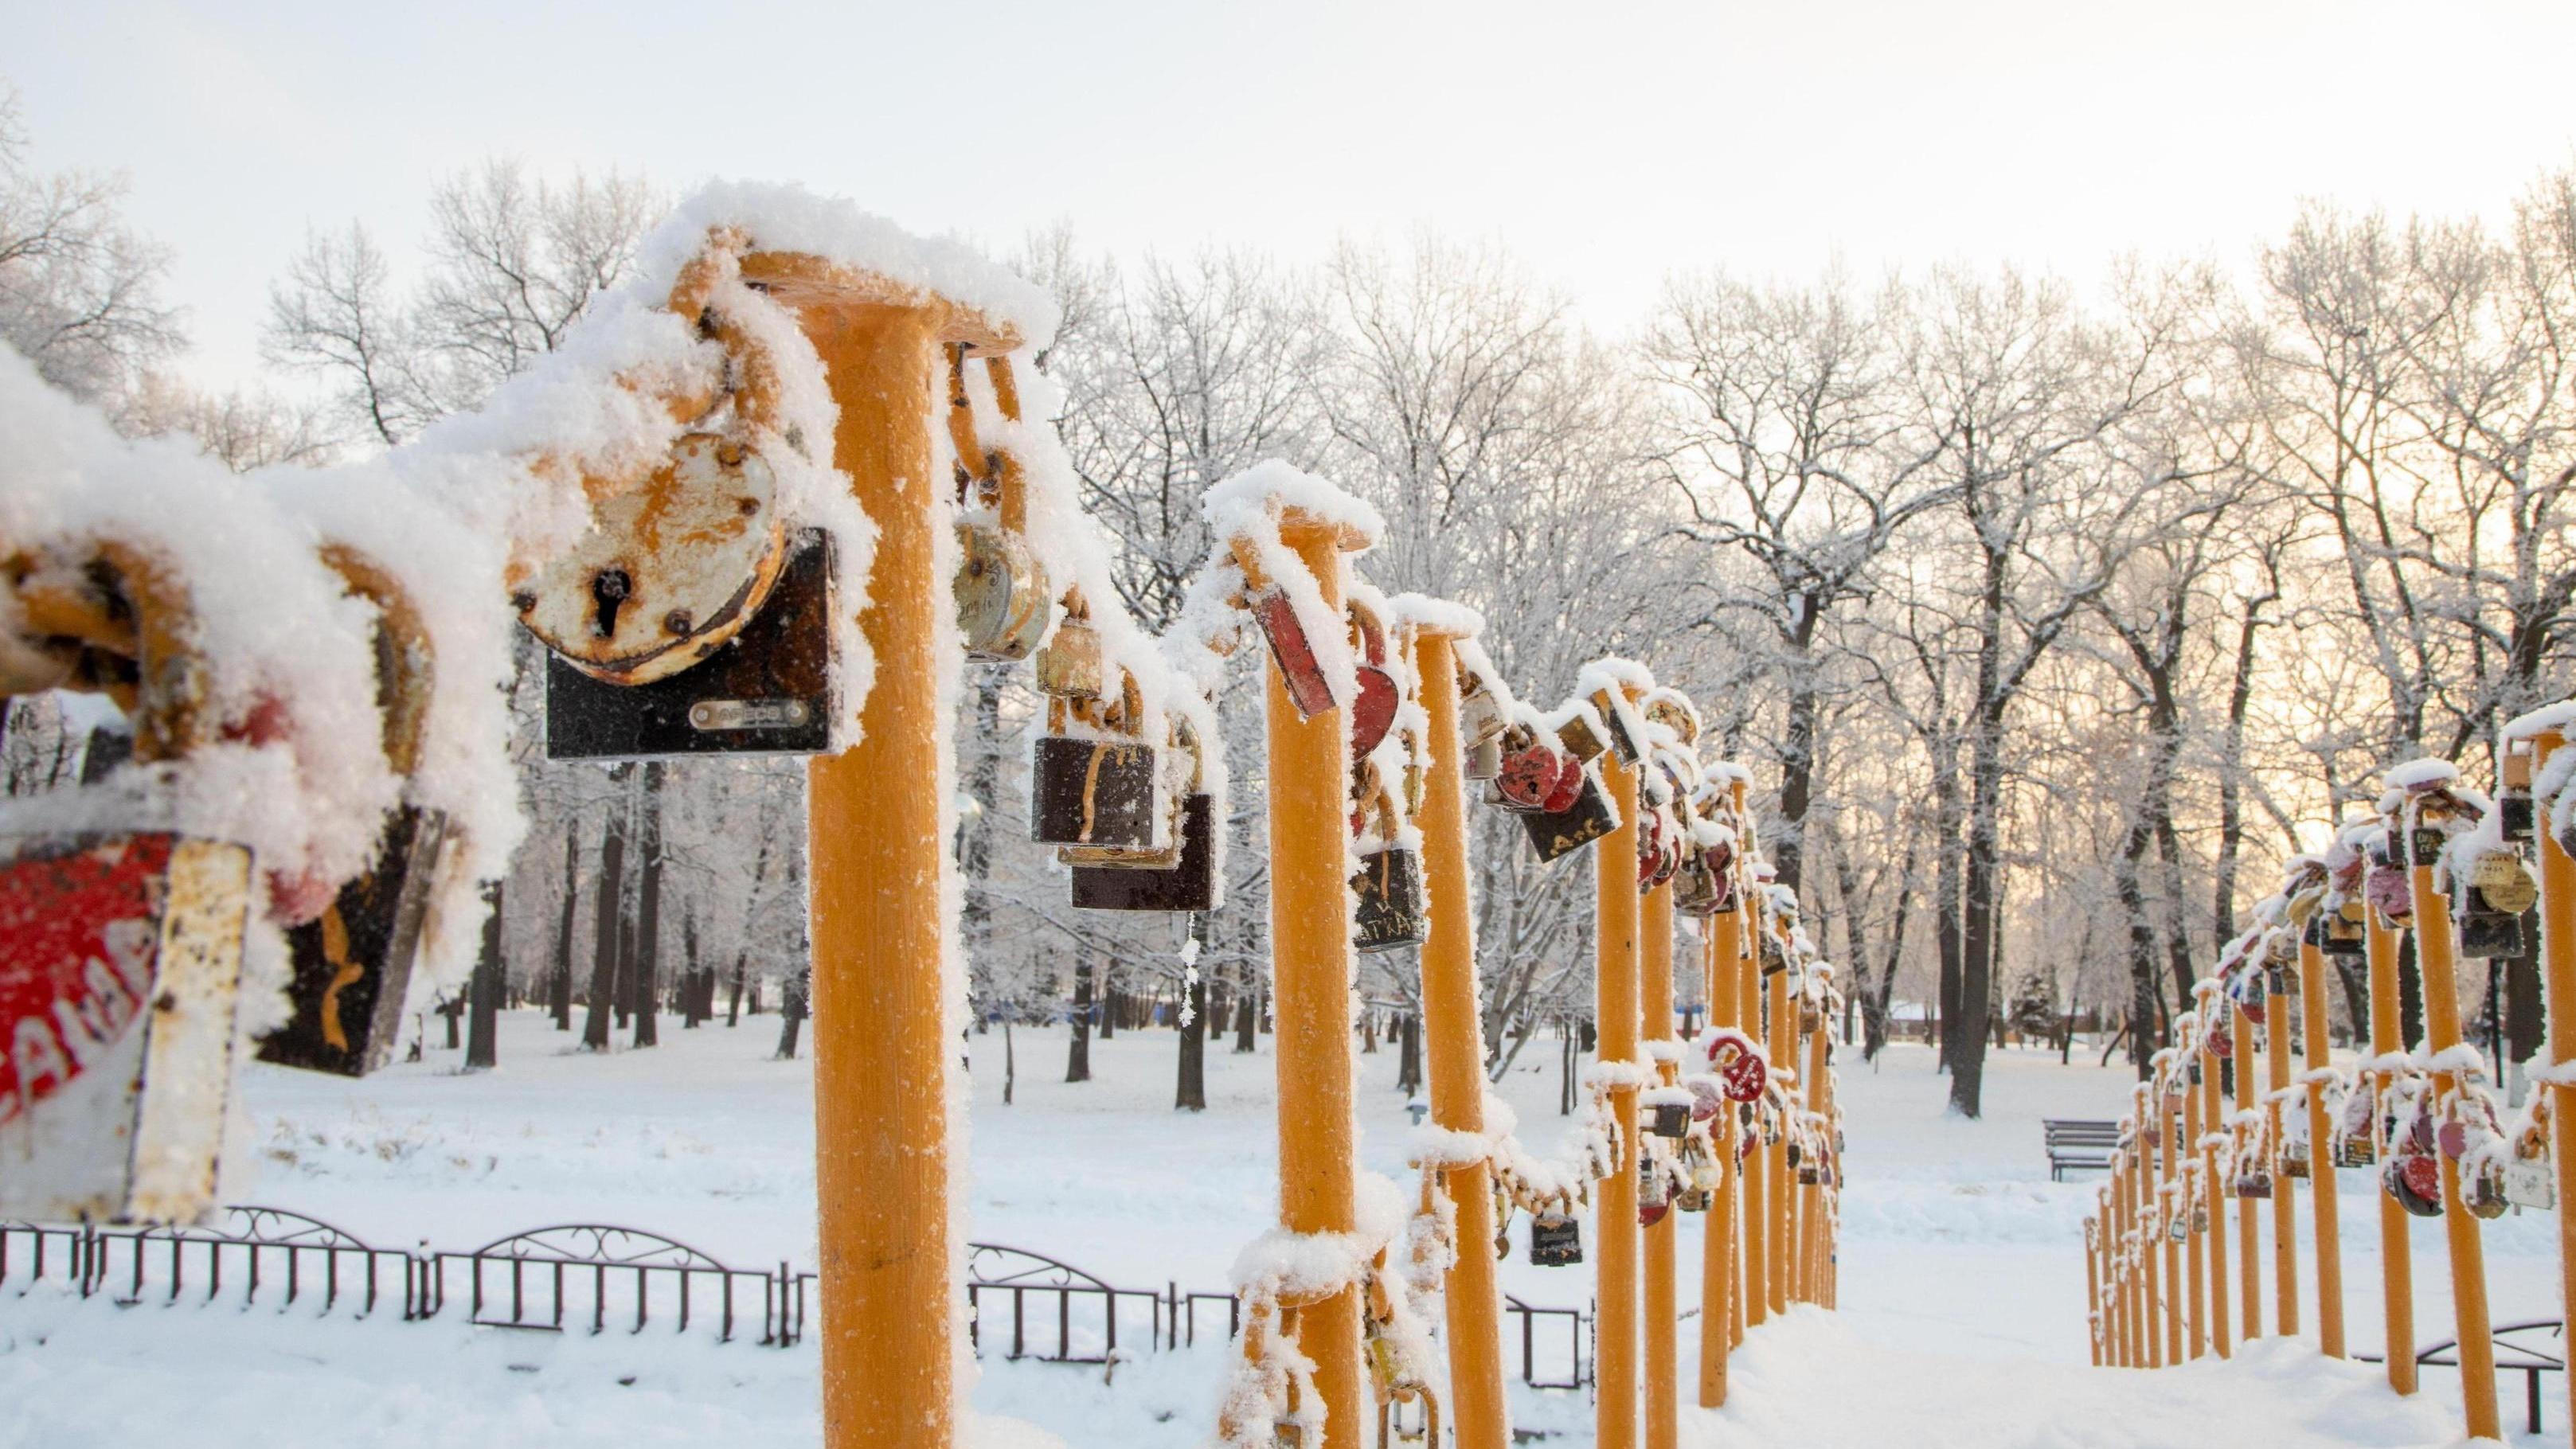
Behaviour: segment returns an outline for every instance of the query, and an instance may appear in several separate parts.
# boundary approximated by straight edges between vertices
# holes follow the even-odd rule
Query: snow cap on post
[[[1383,610],[1390,628],[1401,629],[1409,626],[1418,631],[1442,635],[1456,643],[1479,638],[1486,624],[1481,612],[1469,606],[1415,592],[1406,592],[1385,599]]]

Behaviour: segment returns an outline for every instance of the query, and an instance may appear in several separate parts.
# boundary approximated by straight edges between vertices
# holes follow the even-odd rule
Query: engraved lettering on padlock
[[[812,722],[812,710],[805,700],[797,699],[742,700],[701,700],[690,707],[688,717],[691,727],[700,731],[769,730],[799,728]]]

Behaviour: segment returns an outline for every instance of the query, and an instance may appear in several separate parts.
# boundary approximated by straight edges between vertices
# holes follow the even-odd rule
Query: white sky
[[[2015,259],[2085,276],[2120,249],[2237,258],[2309,194],[2407,210],[2498,212],[2539,168],[2576,159],[2576,121],[2553,75],[2576,51],[2572,0],[2150,0],[1729,0],[1726,4],[1096,3],[555,4],[545,0],[160,4],[118,0],[0,0],[0,76],[20,87],[37,165],[125,170],[136,222],[178,250],[171,291],[189,309],[198,378],[222,386],[252,377],[267,286],[311,226],[363,219],[402,262],[422,230],[430,180],[490,156],[644,171],[673,189],[716,174],[799,180],[915,226],[1002,240],[1063,217],[1086,243],[1125,251],[1223,241],[1309,258],[1341,234],[1398,237],[1417,224],[1504,242],[1604,328],[1625,325],[1670,270],[1719,262],[1746,272],[1808,274],[1837,253],[1859,274],[1950,257]]]

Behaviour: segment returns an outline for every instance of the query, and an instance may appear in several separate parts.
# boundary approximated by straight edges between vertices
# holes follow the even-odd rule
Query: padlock
[[[1468,781],[1488,781],[1498,779],[1502,773],[1504,756],[1499,740],[1488,740],[1467,747],[1462,764],[1462,777]]]
[[[1609,834],[1616,826],[1613,809],[1587,769],[1578,766],[1575,775],[1577,783],[1572,802],[1560,810],[1523,814],[1523,823],[1541,864],[1554,861]]]
[[[1100,637],[1088,617],[1087,607],[1076,593],[1068,596],[1067,612],[1036,657],[1035,673],[1039,690],[1052,697],[1071,700],[1092,700],[1101,697],[1106,683]]]
[[[969,660],[1013,664],[1029,657],[1044,634],[1051,615],[1051,595],[1045,570],[1020,536],[986,522],[967,520],[956,525],[961,559],[953,585],[959,631]]]
[[[2500,1186],[2506,1199],[2512,1206],[2541,1211],[2554,1209],[2556,1201],[2555,1186],[2551,1163],[2546,1156],[2518,1157],[2505,1165]]]
[[[1683,1189],[1674,1199],[1674,1207],[1685,1213],[1704,1213],[1710,1205],[1710,1193],[1706,1190],[1695,1185]]]
[[[1365,955],[1420,944],[1427,938],[1428,924],[1425,910],[1418,851],[1388,844],[1360,857],[1360,869],[1348,882],[1356,897],[1354,948]]]
[[[1461,742],[1470,748],[1499,740],[1510,723],[1499,698],[1480,679],[1461,668],[1457,673],[1459,684],[1459,726]]]
[[[1031,839],[1041,844],[1104,846],[1135,850],[1155,849],[1157,763],[1155,750],[1141,741],[1049,735],[1035,741],[1032,771]]]
[[[1559,775],[1554,786],[1541,805],[1541,813],[1551,814],[1560,813],[1572,808],[1581,791],[1587,788],[1592,777],[1588,769],[1567,755],[1559,755]]]
[[[1337,703],[1296,607],[1284,589],[1275,585],[1253,594],[1248,601],[1249,609],[1262,631],[1289,700],[1302,720],[1336,707]]]
[[[2526,845],[2536,838],[2535,803],[2527,788],[2509,787],[2500,791],[2495,800],[2501,838],[2509,843]]]
[[[1213,798],[1206,793],[1192,792],[1184,799],[1170,868],[1076,864],[1071,871],[1071,904],[1077,908],[1122,911],[1205,912],[1215,908]]]
[[[194,1223],[213,1209],[231,1084],[235,1011],[252,887],[251,852],[239,845],[159,833],[20,837],[0,843],[0,897],[11,905],[0,953],[0,1092],[0,1220]]]
[[[2378,1159],[2376,1144],[2366,1132],[2359,1135],[2346,1134],[2336,1137],[2333,1147],[2334,1165],[2338,1168],[2361,1168],[2375,1165]]]
[[[2319,946],[2323,954],[2331,957],[2356,958],[2366,956],[2366,927],[2338,911],[2321,916]]]
[[[2190,1215],[2190,1231],[2196,1233],[2206,1233],[2210,1228],[2209,1212],[2206,1206],[2195,1202]]]
[[[2311,1163],[2305,1144],[2292,1142],[2284,1144],[2280,1152],[2279,1170],[2283,1176],[2298,1180],[2306,1180],[2311,1177]]]
[[[2273,1188],[2271,1175],[2267,1171],[2258,1171],[2239,1173],[2235,1182],[2236,1197],[2247,1199],[2268,1199],[2272,1196]]]
[[[1583,1262],[1580,1227],[1577,1219],[1559,1212],[1547,1211],[1534,1214],[1530,1230],[1530,1261],[1534,1266],[1549,1267],[1575,1266]]]
[[[2368,870],[2365,879],[2365,898],[2370,906],[2392,921],[2403,921],[2412,917],[2412,880],[2405,870],[2394,865],[2375,863]]]
[[[1592,692],[1588,701],[1602,722],[1610,751],[1622,766],[1633,767],[1644,757],[1643,743],[1630,728],[1628,710],[1624,696],[1607,687]]]
[[[1724,897],[1723,887],[1710,863],[1708,852],[1694,848],[1687,852],[1676,874],[1673,901],[1675,910],[1684,915],[1706,917],[1713,914]]]
[[[827,534],[803,529],[792,538],[786,559],[755,614],[726,631],[720,644],[687,657],[667,652],[659,661],[674,667],[628,683],[604,676],[549,644],[545,720],[547,757],[552,760],[649,758],[709,754],[815,754],[829,747],[832,712],[833,554]],[[665,626],[679,627],[681,608],[665,614]],[[529,603],[522,615],[546,611]],[[627,630],[621,609],[618,632]]]
[[[1822,1180],[1821,1168],[1812,1161],[1797,1167],[1797,1179],[1800,1185],[1813,1186],[1820,1185]]]
[[[2491,1220],[2502,1216],[2511,1205],[2506,1195],[2502,1174],[2490,1166],[2463,1172],[2460,1189],[2463,1205],[2471,1215],[2480,1219]]]
[[[389,817],[373,867],[342,887],[321,917],[286,931],[293,970],[288,992],[293,1011],[287,1022],[261,1039],[256,1055],[263,1062],[355,1077],[369,1074],[387,1062],[400,1029],[410,979],[451,838],[447,815],[406,805]]]
[[[2409,1213],[2419,1217],[2437,1217],[2443,1213],[2443,1198],[2438,1163],[2428,1153],[2406,1152],[2391,1157],[2382,1169],[2382,1188]]]
[[[1493,803],[1514,811],[1531,812],[1542,811],[1571,765],[1571,759],[1541,741],[1535,732],[1516,725],[1501,738],[1502,761],[1492,784]]]
[[[2178,1213],[2167,1219],[2166,1237],[2169,1242],[2176,1244],[2185,1244],[2188,1240],[2190,1229],[2188,1221]]]
[[[1678,1103],[1657,1103],[1652,1107],[1647,1129],[1652,1135],[1673,1139],[1684,1138],[1687,1134],[1691,1119],[1691,1107]]]
[[[2537,881],[2519,854],[2508,850],[2482,854],[2472,863],[2468,883],[2487,908],[2518,916],[2531,909],[2538,901]]]
[[[1386,668],[1386,649],[1383,628],[1374,611],[1354,600],[1346,607],[1359,652],[1356,674],[1357,690],[1348,713],[1351,757],[1355,762],[1367,756],[1383,741],[1393,724],[1401,699],[1397,683]]]
[[[2469,890],[2470,908],[2461,912],[2458,919],[2459,955],[2471,958],[2514,958],[2524,954],[2522,919],[2518,914],[2483,908],[2478,889]]]
[[[757,451],[714,433],[694,431],[676,440],[668,462],[639,487],[600,501],[591,510],[591,527],[514,598],[520,619],[554,654],[584,675],[615,685],[643,685],[687,671],[723,647],[760,614],[787,561],[788,551],[773,471]]]
[[[1607,751],[1605,738],[1606,726],[1596,727],[1597,717],[1584,705],[1569,704],[1548,715],[1544,721],[1554,734],[1561,749],[1579,763],[1587,765]]]
[[[1648,693],[1642,705],[1642,713],[1646,719],[1660,724],[1669,729],[1682,746],[1691,746],[1697,743],[1699,724],[1686,698],[1679,691],[1666,687],[1660,687]]]
[[[2448,834],[2438,827],[2420,825],[2408,830],[2409,865],[2413,867],[2428,867],[2437,865],[2448,840]]]

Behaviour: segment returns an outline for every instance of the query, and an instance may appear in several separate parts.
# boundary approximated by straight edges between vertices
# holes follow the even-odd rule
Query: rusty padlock
[[[1051,733],[1036,740],[1032,770],[1031,838],[1039,843],[1063,846],[1094,846],[1143,851],[1163,848],[1169,842],[1158,838],[1158,762],[1155,749],[1134,735],[1141,709],[1132,676],[1122,681],[1123,713],[1106,712],[1098,701],[1053,700],[1050,704]]]
[[[1045,645],[1038,652],[1036,662],[1037,685],[1042,692],[1057,699],[1094,700],[1101,696],[1105,683],[1100,636],[1089,620],[1087,603],[1076,589],[1065,596],[1066,613]]]

